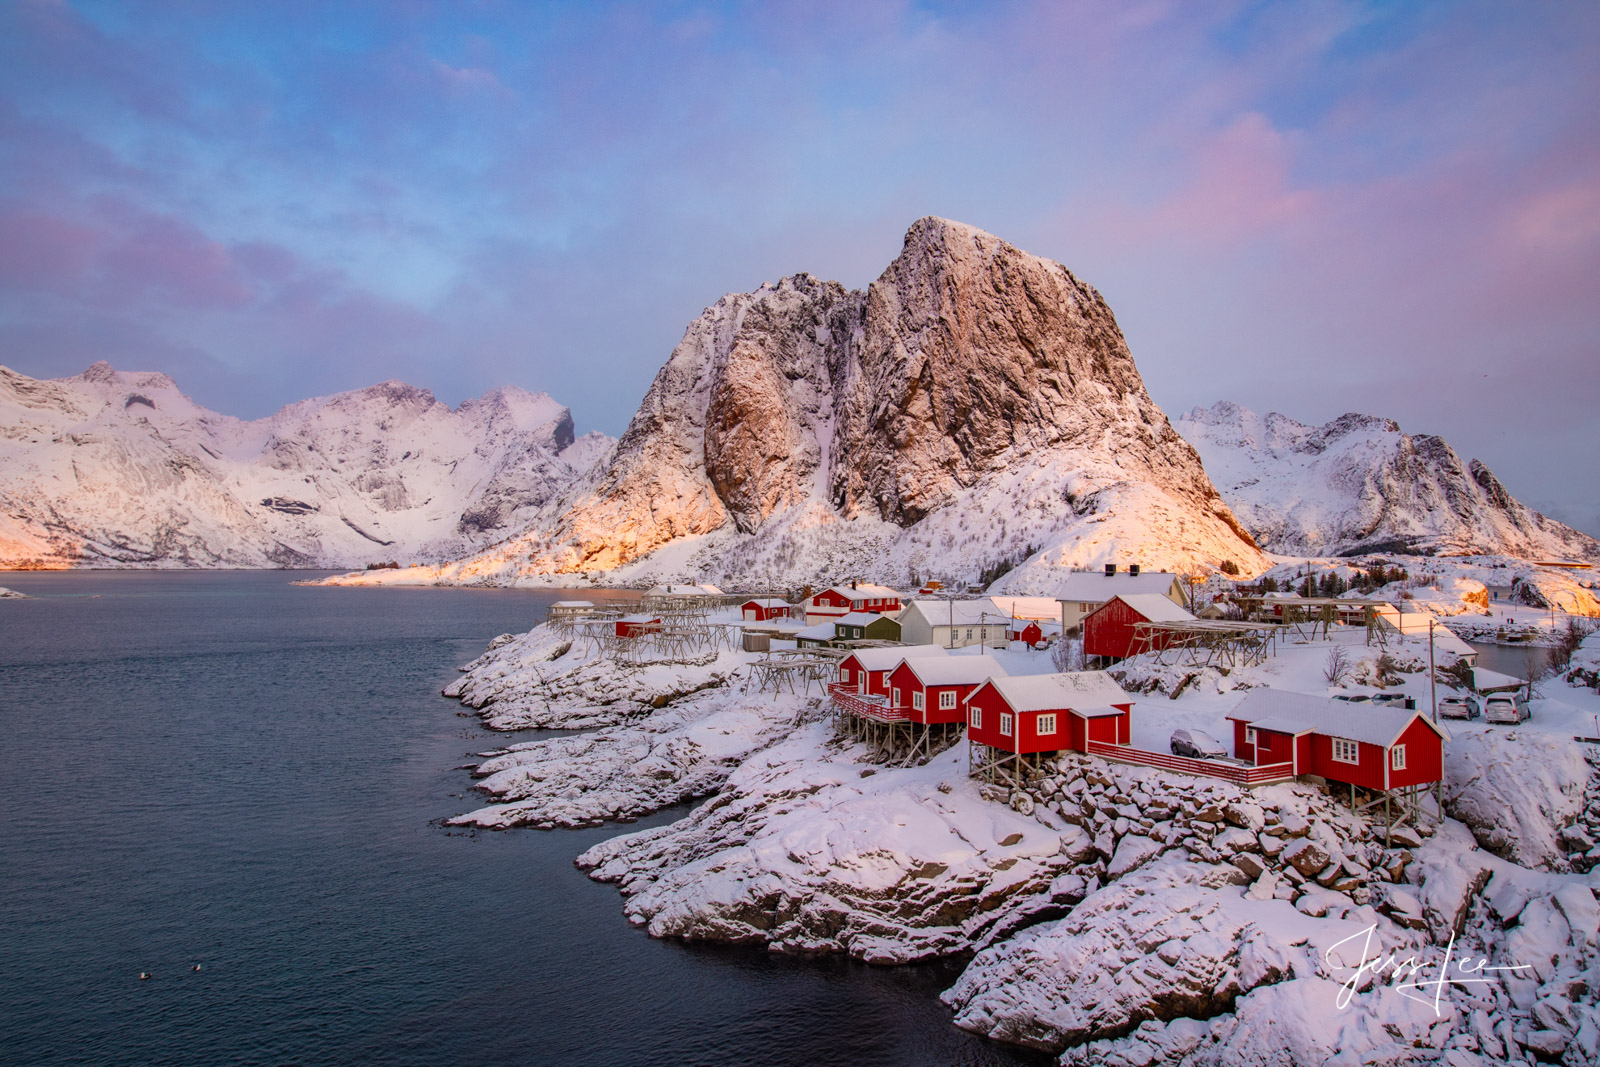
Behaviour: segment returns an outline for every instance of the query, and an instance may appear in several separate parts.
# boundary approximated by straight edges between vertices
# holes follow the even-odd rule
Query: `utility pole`
[[[1429,619],[1429,631],[1430,699],[1432,711],[1431,718],[1436,724],[1438,717],[1436,687],[1434,640],[1434,628],[1436,621],[1430,614]]]

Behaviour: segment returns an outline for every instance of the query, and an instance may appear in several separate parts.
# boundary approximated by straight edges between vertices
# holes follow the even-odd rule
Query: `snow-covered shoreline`
[[[598,660],[546,626],[498,641],[447,690],[477,708],[489,725],[590,729],[490,753],[476,771],[492,803],[453,819],[457,825],[563,827],[630,819],[690,798],[709,797],[676,822],[610,838],[576,858],[591,877],[618,885],[627,918],[656,936],[761,944],[784,954],[840,953],[884,965],[943,956],[971,961],[946,997],[964,1028],[1059,1054],[1064,1064],[1498,1063],[1520,1057],[1588,1064],[1600,1050],[1595,896],[1600,885],[1600,749],[1577,744],[1572,733],[1600,704],[1593,691],[1548,681],[1533,722],[1517,729],[1453,723],[1446,796],[1453,818],[1384,844],[1382,834],[1328,792],[1306,783],[1244,791],[1222,783],[1069,755],[1025,790],[1011,791],[968,779],[964,741],[917,767],[878,766],[865,748],[835,736],[819,694],[745,694],[745,653],[724,653],[699,665],[626,667]],[[1434,959],[1457,936],[1455,951],[1536,970],[1493,987],[1447,990],[1441,1013],[1404,995],[1403,976],[1360,974],[1349,1006],[1336,1004],[1353,971],[1327,959],[1329,948],[1368,928],[1383,951]],[[1288,646],[1264,667],[1201,678],[1177,699],[1150,692],[1134,708],[1136,742],[1153,745],[1175,724],[1216,724],[1246,685],[1310,688],[1326,649]],[[1425,695],[1427,678],[1411,673],[1401,688]]]

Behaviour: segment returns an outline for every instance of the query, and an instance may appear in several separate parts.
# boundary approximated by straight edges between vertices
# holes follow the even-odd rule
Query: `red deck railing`
[[[846,683],[829,683],[828,690],[830,697],[839,708],[859,717],[881,722],[902,722],[910,719],[909,709],[892,707],[885,696],[873,694],[861,694]]]
[[[1214,777],[1240,786],[1252,786],[1295,778],[1293,763],[1288,762],[1257,766],[1247,766],[1210,760],[1202,760],[1091,740],[1087,744],[1089,753],[1128,763],[1138,764],[1200,776]]]

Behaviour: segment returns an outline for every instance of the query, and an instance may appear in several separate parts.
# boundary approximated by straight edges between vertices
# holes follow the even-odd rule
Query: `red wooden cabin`
[[[1376,790],[1394,790],[1437,783],[1442,779],[1443,745],[1450,735],[1421,711],[1359,703],[1269,689],[1252,690],[1228,718],[1233,722],[1236,757],[1259,765],[1277,762],[1292,762],[1295,774],[1318,775],[1329,781]]]
[[[910,721],[927,725],[965,722],[965,700],[972,691],[991,678],[1005,675],[1005,668],[991,656],[908,657],[889,673],[891,706],[908,711]]]
[[[1194,616],[1165,596],[1153,593],[1130,593],[1113,596],[1083,619],[1084,655],[1116,659],[1124,658],[1135,653],[1135,625],[1142,622],[1194,622]],[[1166,648],[1166,639],[1157,633],[1147,649]]]
[[[619,638],[631,638],[650,633],[656,633],[660,631],[662,625],[660,617],[646,614],[637,614],[620,618],[615,621],[615,636]]]
[[[792,614],[792,605],[782,599],[774,598],[758,598],[748,600],[741,605],[742,617],[747,621],[762,622],[790,618]]]
[[[939,646],[924,645],[922,646],[882,647],[854,650],[841,661],[839,667],[839,682],[855,689],[859,694],[888,695],[890,691],[889,674],[907,658],[946,656],[946,650]]]
[[[807,603],[806,613],[808,621],[833,620],[853,611],[880,614],[898,612],[902,606],[897,592],[889,588],[868,583],[852,583],[848,585],[835,586],[813,595]]]
[[[968,741],[1004,751],[1025,754],[1066,750],[1087,751],[1087,740],[1126,745],[1130,742],[1132,698],[1105,672],[1089,671],[1058,674],[991,678],[968,696]]]
[[[1032,647],[1037,645],[1043,640],[1043,631],[1037,622],[1029,621],[1022,625],[1022,620],[1015,620],[1009,638],[1013,641],[1020,641]]]

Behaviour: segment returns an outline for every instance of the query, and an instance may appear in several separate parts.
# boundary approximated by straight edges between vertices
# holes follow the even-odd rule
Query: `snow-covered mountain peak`
[[[1367,551],[1452,555],[1488,554],[1530,558],[1600,559],[1600,543],[1519,503],[1481,461],[1465,462],[1441,437],[1405,434],[1393,419],[1351,412],[1320,426],[1307,425],[1275,412],[1261,416],[1226,400],[1209,408],[1197,407],[1178,420],[1178,430],[1193,443],[1229,505],[1263,546],[1286,555],[1358,554]]]

